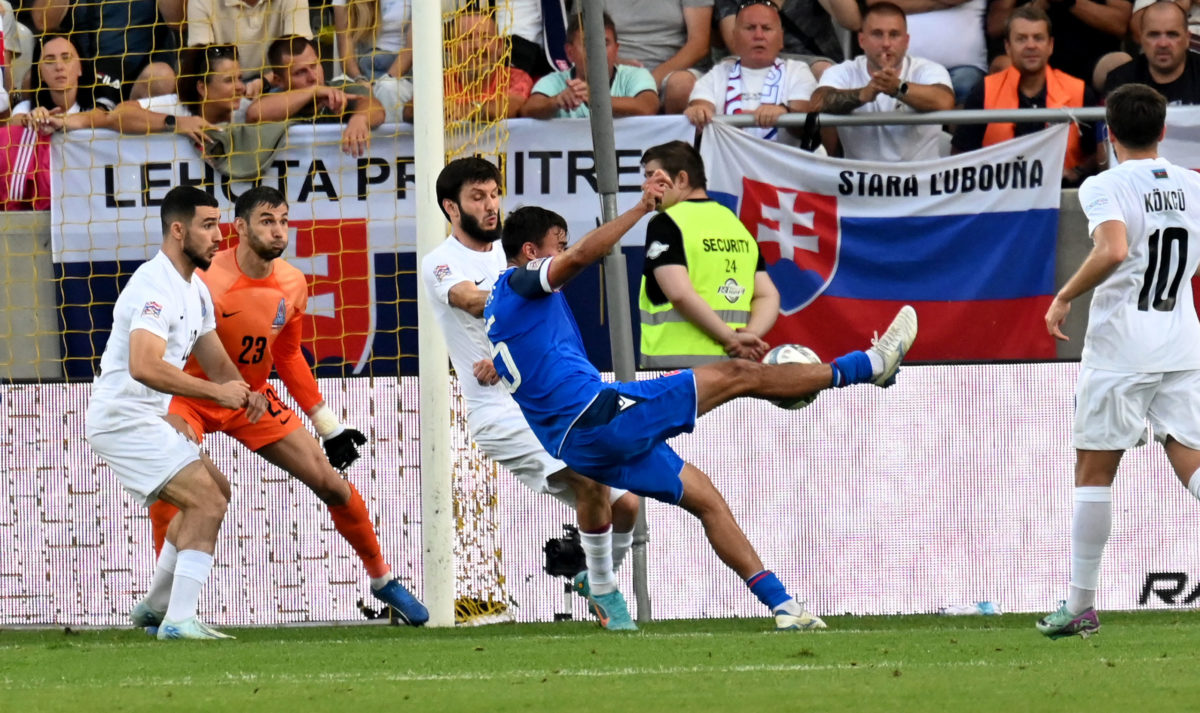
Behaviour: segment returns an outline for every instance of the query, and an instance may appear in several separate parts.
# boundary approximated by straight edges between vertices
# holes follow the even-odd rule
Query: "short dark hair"
[[[552,228],[558,227],[565,232],[568,228],[565,219],[556,212],[536,206],[522,206],[508,215],[503,225],[501,242],[507,259],[511,261],[519,255],[524,244],[532,242],[539,245]]]
[[[1154,89],[1144,84],[1130,83],[1119,87],[1109,94],[1106,100],[1106,121],[1110,131],[1125,148],[1136,150],[1142,150],[1154,147],[1158,143],[1164,129],[1167,103],[1165,97]]]
[[[208,45],[188,47],[180,50],[179,74],[177,80],[177,93],[181,104],[193,115],[200,115],[202,98],[196,84],[202,81],[206,82],[218,63],[227,60],[238,60],[237,46],[226,44],[211,44]]]
[[[314,42],[308,38],[300,35],[288,35],[276,39],[268,46],[266,56],[268,66],[273,69],[282,69],[287,58],[301,54],[310,47],[319,57],[320,53]]]
[[[247,190],[239,196],[235,203],[235,216],[249,222],[254,211],[258,206],[263,205],[273,208],[287,203],[285,196],[276,188],[260,185]]]
[[[869,16],[873,15],[888,16],[888,15],[897,16],[907,21],[907,16],[903,9],[898,5],[892,2],[885,1],[874,4],[867,7],[862,16],[864,21]]]
[[[583,17],[582,12],[576,12],[571,15],[566,31],[566,42],[569,44],[574,42],[576,38],[583,29]],[[603,12],[602,19],[604,29],[612,31],[616,39],[617,33],[615,24],[611,17],[607,12]]]
[[[1013,9],[1005,23],[1004,32],[1004,38],[1006,41],[1010,39],[1012,25],[1014,20],[1019,19],[1032,22],[1045,22],[1047,29],[1047,34],[1053,37],[1053,29],[1051,20],[1048,14],[1041,8],[1031,3],[1019,6]]]
[[[676,140],[667,143],[654,146],[646,150],[640,159],[643,166],[653,161],[658,161],[663,169],[672,179],[682,171],[687,173],[691,188],[706,188],[707,181],[703,161],[698,151],[689,143],[680,140]]]
[[[197,208],[201,206],[212,207],[219,207],[219,203],[215,197],[204,191],[192,186],[178,186],[169,190],[162,200],[160,211],[160,218],[164,237],[169,233],[171,224],[175,222],[181,222],[186,225],[190,223],[194,216]]]
[[[495,181],[500,190],[504,190],[503,180],[499,170],[495,165],[486,160],[476,156],[454,159],[445,166],[438,176],[435,188],[438,205],[449,222],[450,218],[443,204],[445,200],[450,200],[461,207],[460,196],[463,188],[468,185]]]

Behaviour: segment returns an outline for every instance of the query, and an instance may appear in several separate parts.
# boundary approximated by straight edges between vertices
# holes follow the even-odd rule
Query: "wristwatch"
[[[907,94],[909,87],[908,81],[901,81],[897,90],[896,94],[896,98],[903,98]]]
[[[176,126],[176,116],[171,114],[166,114],[164,121],[164,128],[169,129],[174,129]]]

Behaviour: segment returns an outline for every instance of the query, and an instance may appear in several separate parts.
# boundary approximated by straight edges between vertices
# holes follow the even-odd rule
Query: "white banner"
[[[206,164],[188,140],[174,135],[126,136],[107,131],[78,131],[55,137],[51,150],[52,180],[52,244],[55,262],[147,259],[157,250],[161,235],[157,206],[173,186],[207,184],[220,201],[225,220],[232,221],[232,202],[252,184],[229,181]],[[368,154],[357,159],[341,152],[340,143],[342,127],[335,125],[291,126],[283,145],[267,163],[262,183],[279,189],[288,198],[291,221],[312,221],[334,227],[345,221],[366,222],[366,246],[371,253],[410,251],[415,248],[415,173],[411,126],[384,126],[374,132]],[[575,237],[596,226],[600,214],[589,121],[509,121],[507,210],[533,202],[564,214]],[[615,129],[620,188],[617,205],[623,210],[635,203],[641,181],[640,155],[647,147],[674,139],[691,140],[694,130],[682,116],[617,120]],[[641,231],[630,231],[630,241],[641,245]]]

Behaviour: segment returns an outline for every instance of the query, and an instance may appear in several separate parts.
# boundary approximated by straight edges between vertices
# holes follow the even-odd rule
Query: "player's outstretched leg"
[[[699,518],[715,554],[741,577],[751,591],[774,615],[777,629],[784,630],[825,629],[826,625],[819,617],[807,611],[803,603],[794,599],[771,570],[767,570],[735,519],[723,497],[704,472],[686,462],[680,477],[683,482],[683,496],[678,504]]]
[[[260,448],[256,452],[306,485],[326,504],[336,530],[352,547],[363,563],[371,582],[371,592],[374,597],[389,606],[399,619],[412,626],[420,626],[428,621],[429,615],[427,608],[394,576],[384,556],[364,501],[354,485],[341,477],[330,465],[319,443],[306,430],[294,430],[280,440]]]
[[[883,335],[878,337],[867,350],[848,353],[827,364],[787,364],[767,365],[740,359],[720,361],[693,369],[696,381],[698,416],[734,398],[747,396],[786,402],[816,393],[827,388],[869,383],[885,388],[892,384],[903,359],[915,340],[918,328],[916,311],[907,305],[900,309]]]

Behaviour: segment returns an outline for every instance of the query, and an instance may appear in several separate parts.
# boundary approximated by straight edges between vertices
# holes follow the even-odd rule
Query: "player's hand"
[[[695,127],[702,128],[708,125],[712,120],[714,113],[714,107],[707,103],[698,103],[687,107],[684,112],[684,115]]]
[[[762,127],[770,127],[775,125],[780,117],[787,112],[787,107],[777,104],[760,105],[755,111],[754,109],[754,116],[757,126]]]
[[[1045,321],[1047,328],[1049,334],[1055,338],[1062,341],[1069,341],[1069,337],[1061,331],[1061,327],[1070,311],[1070,303],[1056,296],[1053,300],[1045,316]]]
[[[246,406],[251,393],[249,385],[242,381],[229,381],[216,386],[217,392],[212,400],[225,408],[234,409],[240,409]]]
[[[640,206],[648,212],[656,210],[661,202],[666,190],[672,187],[673,183],[664,170],[658,169],[651,174],[644,182],[642,186],[642,194]]]
[[[267,398],[264,394],[256,392],[252,392],[247,399],[246,412],[246,418],[251,423],[257,423],[267,410],[269,403]]]
[[[343,471],[359,458],[358,446],[366,445],[367,439],[359,430],[349,427],[345,427],[334,435],[324,439],[323,446],[329,462],[336,470]]]
[[[359,114],[351,116],[343,132],[342,141],[342,149],[345,154],[358,158],[364,155],[369,146],[370,140],[370,127],[365,117]]]
[[[483,359],[473,363],[473,373],[479,384],[485,386],[489,386],[494,385],[499,382],[499,376],[492,361],[488,359]]]

